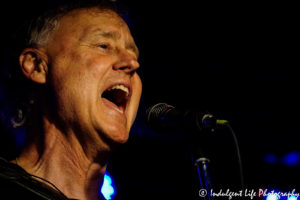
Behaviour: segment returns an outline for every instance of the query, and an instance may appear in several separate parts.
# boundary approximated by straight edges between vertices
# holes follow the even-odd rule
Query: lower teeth
[[[123,114],[123,110],[120,109],[116,107],[113,108]]]

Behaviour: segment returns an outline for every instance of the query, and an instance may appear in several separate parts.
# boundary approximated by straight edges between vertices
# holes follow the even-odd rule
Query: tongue
[[[124,109],[121,107],[119,107],[114,103],[105,98],[102,98],[102,101],[106,104],[113,108],[121,113],[124,113]]]

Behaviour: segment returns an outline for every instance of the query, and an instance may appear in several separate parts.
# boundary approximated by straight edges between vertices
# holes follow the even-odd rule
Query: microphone
[[[146,123],[150,129],[161,132],[176,131],[184,131],[188,130],[197,131],[204,131],[206,130],[213,131],[217,128],[228,124],[228,120],[223,120],[217,119],[211,114],[206,112],[202,112],[187,110],[181,110],[174,107],[165,103],[159,103],[152,106],[146,110]]]

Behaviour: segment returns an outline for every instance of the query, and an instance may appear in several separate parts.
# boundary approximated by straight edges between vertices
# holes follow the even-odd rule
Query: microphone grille
[[[170,109],[174,107],[165,103],[157,103],[146,110],[146,120],[148,124],[151,124],[151,121],[156,120],[158,120],[160,118],[161,114],[165,112],[165,111]]]

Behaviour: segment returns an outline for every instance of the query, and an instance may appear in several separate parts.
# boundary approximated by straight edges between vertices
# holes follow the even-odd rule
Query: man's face
[[[135,118],[142,90],[142,86],[141,81],[136,71],[139,66],[137,61],[138,51],[130,32],[126,24],[117,14],[112,11],[100,11],[96,9],[85,9],[73,11],[61,19],[58,28],[52,33],[48,43],[45,48],[46,53],[48,56],[48,85],[54,93],[54,99],[57,111],[50,111],[56,120],[63,125],[65,131],[69,131],[81,134],[80,137],[95,142],[101,142],[104,138],[114,142],[123,143],[128,139],[130,128]]]

